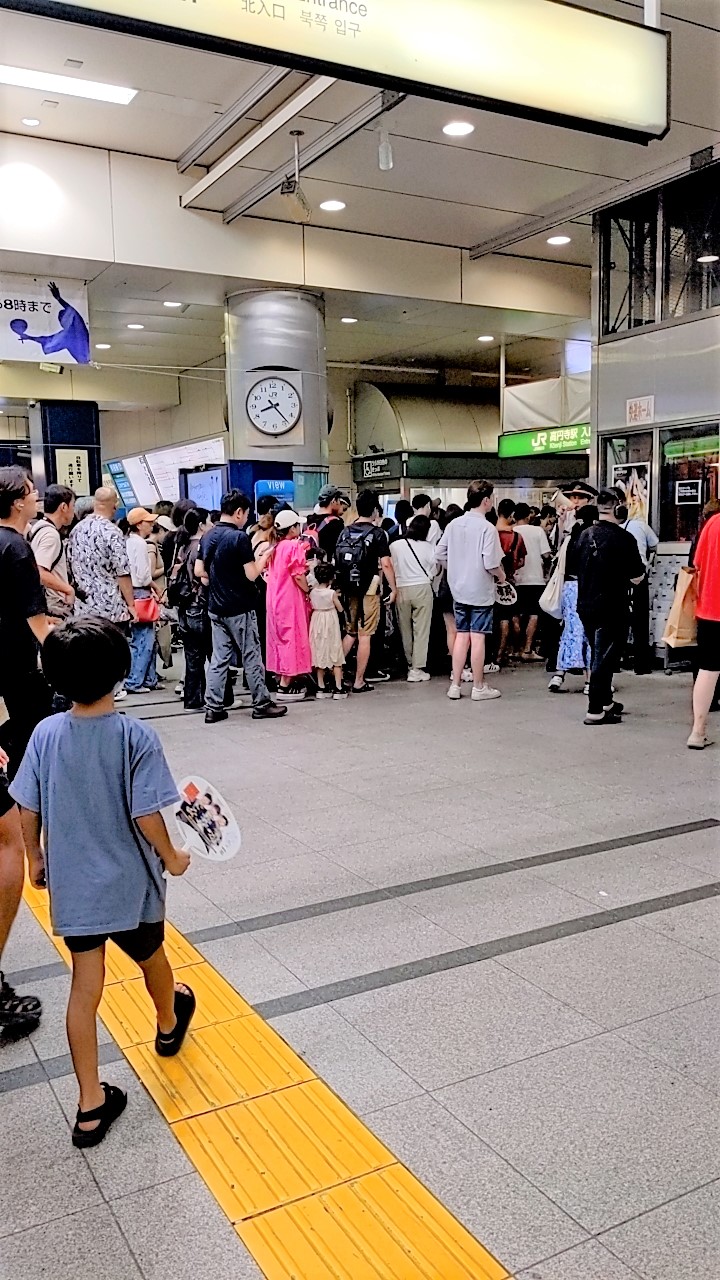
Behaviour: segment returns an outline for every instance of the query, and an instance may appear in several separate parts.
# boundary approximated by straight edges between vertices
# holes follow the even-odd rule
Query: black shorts
[[[720,672],[720,621],[715,621],[697,618],[697,656],[699,669],[714,672]]]
[[[0,818],[4,817],[11,811],[15,804],[9,793],[7,776],[4,772],[0,771]]]
[[[535,585],[517,585],[518,602],[515,607],[517,612],[522,616],[534,616],[539,615],[540,611],[539,600],[545,586]]]
[[[103,946],[110,938],[124,954],[137,963],[146,962],[164,942],[164,920],[156,923],[141,923],[135,929],[116,933],[69,937],[64,938],[65,943],[71,953],[84,953]]]

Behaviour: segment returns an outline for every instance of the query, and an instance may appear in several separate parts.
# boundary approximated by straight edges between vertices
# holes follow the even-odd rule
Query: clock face
[[[301,398],[295,387],[285,379],[277,377],[268,377],[256,383],[248,393],[246,404],[247,413],[250,420],[257,429],[270,436],[280,436],[290,431],[298,423],[301,412]]]

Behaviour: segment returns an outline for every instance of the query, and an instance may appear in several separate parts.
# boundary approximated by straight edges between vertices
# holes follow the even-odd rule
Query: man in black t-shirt
[[[349,497],[336,485],[328,484],[321,489],[313,514],[312,520],[317,533],[319,546],[326,560],[333,560],[338,539],[344,527],[343,515],[350,505]]]
[[[276,718],[286,714],[287,708],[278,706],[272,701],[266,683],[255,610],[257,597],[255,582],[265,568],[272,553],[272,545],[265,545],[254,555],[250,539],[244,531],[250,509],[249,499],[238,490],[230,490],[222,499],[220,521],[203,537],[194,573],[208,584],[208,612],[212,626],[213,652],[207,675],[205,723],[215,723],[227,718],[224,702],[227,675],[234,658],[238,654],[252,695],[254,719]]]
[[[584,723],[591,725],[618,723],[623,709],[622,704],[613,701],[612,678],[619,665],[628,630],[630,599],[630,585],[640,582],[645,572],[635,539],[621,527],[616,516],[617,495],[606,489],[596,499],[600,521],[581,532],[574,547],[573,562],[578,581],[578,612],[591,647],[592,655],[588,709]]]
[[[380,573],[384,574],[390,586],[389,604],[394,603],[396,596],[395,578],[387,535],[379,525],[382,511],[377,493],[371,490],[365,490],[359,493],[356,503],[358,517],[356,521],[344,528],[336,546],[337,587],[340,592],[345,610],[346,633],[343,643],[346,658],[357,641],[357,662],[353,693],[371,692],[374,686],[365,679],[371,648],[371,640],[379,626],[382,603],[380,591]]]

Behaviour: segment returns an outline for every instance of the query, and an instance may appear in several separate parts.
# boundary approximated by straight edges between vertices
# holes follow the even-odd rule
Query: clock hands
[[[278,403],[270,401],[264,408],[260,411],[264,413],[268,411],[273,410],[278,413],[282,420],[287,423],[288,420],[281,411]]]

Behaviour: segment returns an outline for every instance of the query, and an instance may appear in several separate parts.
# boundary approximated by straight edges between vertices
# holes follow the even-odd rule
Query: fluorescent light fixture
[[[711,264],[720,261],[720,254],[705,253],[697,258],[697,262],[700,264]]]
[[[34,128],[39,126],[41,122],[38,118],[27,117],[22,119],[22,124],[29,128]]]
[[[95,343],[95,350],[107,350],[111,349],[111,344],[105,343]]]
[[[453,137],[465,137],[470,135],[474,130],[475,126],[465,121],[451,121],[443,127],[443,133],[448,136]]]
[[[130,330],[143,330],[145,326],[139,323],[131,323],[126,326]]]
[[[61,75],[4,65],[0,65],[0,84],[61,94],[122,105],[128,105],[136,95],[138,91],[134,89]]]
[[[484,343],[491,343],[495,341],[494,336],[492,335],[482,335],[477,338],[477,342]]]
[[[571,237],[567,235],[553,235],[547,239],[547,243],[552,246],[562,246],[571,242]]]
[[[183,304],[181,302],[173,301],[164,301],[163,305],[167,308],[172,308],[174,309],[182,307]]]
[[[320,209],[327,212],[338,212],[343,210],[346,206],[344,202],[336,199],[330,199],[320,203]]]
[[[358,323],[357,318],[349,317],[341,317],[341,323],[348,324],[353,324]]]

